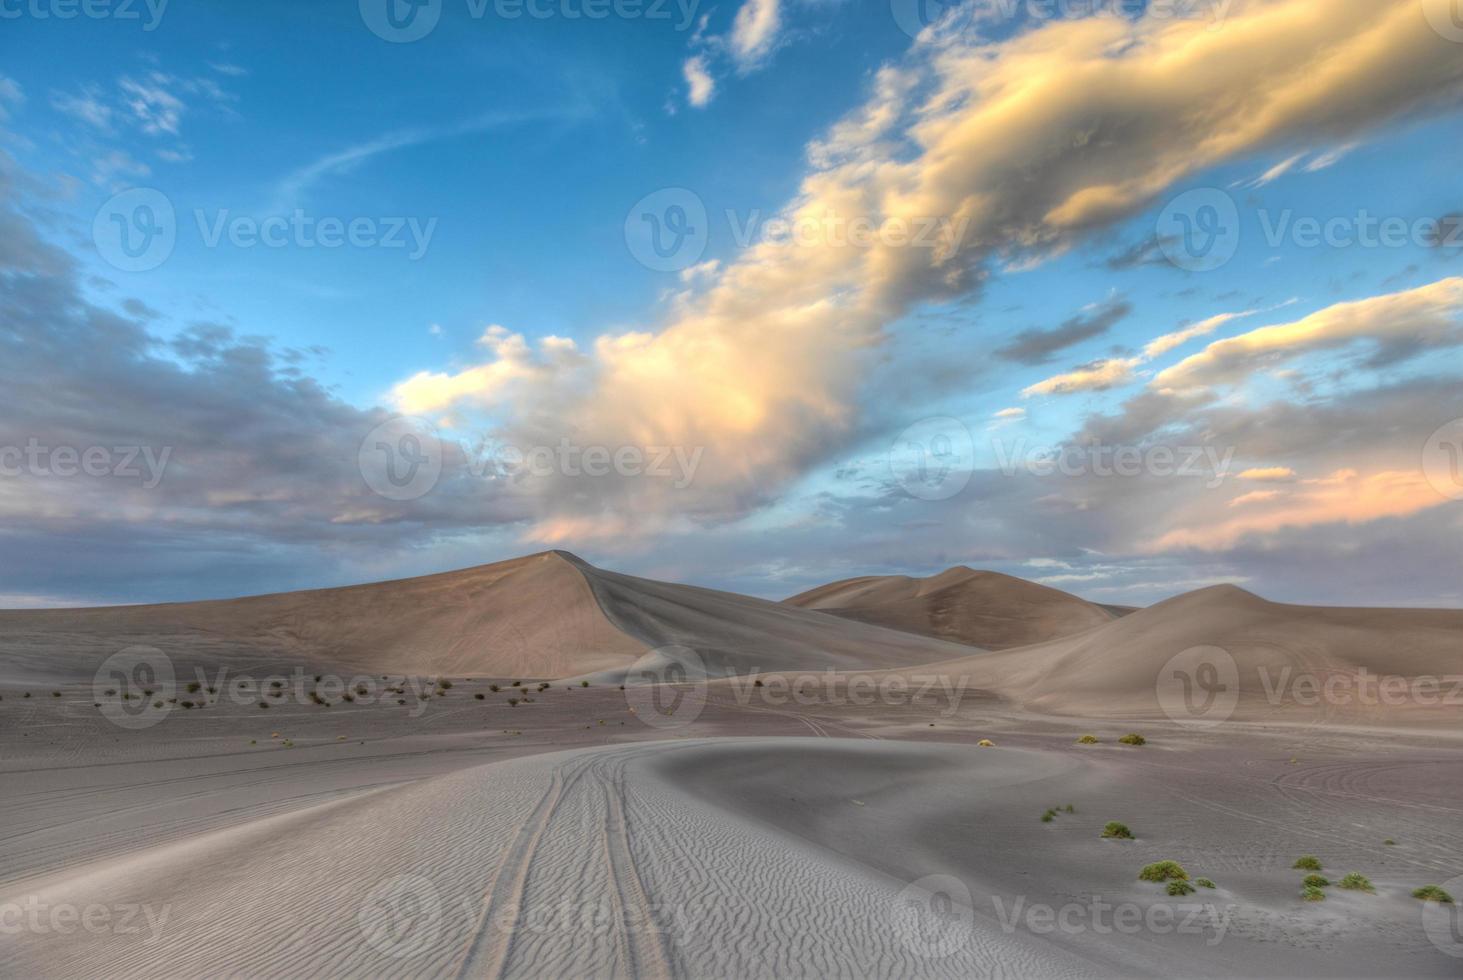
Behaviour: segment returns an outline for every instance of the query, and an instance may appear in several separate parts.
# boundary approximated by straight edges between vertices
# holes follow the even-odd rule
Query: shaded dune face
[[[666,645],[690,647],[713,675],[771,669],[881,669],[951,659],[964,651],[952,645],[753,598],[601,571],[566,552],[553,551],[460,571],[365,585],[205,602],[91,609],[0,612],[0,645],[12,670],[25,677],[85,678],[109,655],[134,644],[159,648],[177,664],[253,669],[297,666],[378,674],[553,678],[622,672],[647,652]]]
[[[1275,603],[1227,584],[1182,595],[1076,635],[1010,651],[977,654],[940,667],[1034,710],[1068,715],[1173,717],[1188,682],[1200,702],[1217,682],[1232,702],[1210,709],[1234,718],[1379,724],[1418,721],[1456,724],[1463,715],[1463,697],[1456,689],[1463,678],[1463,610],[1328,608]],[[1218,669],[1207,683],[1200,670],[1206,662]]]
[[[849,579],[822,586],[785,600],[790,605],[822,611],[851,619],[992,650],[1006,649],[1052,640],[1111,622],[1118,613],[1064,592],[1007,575],[957,566],[932,577],[874,576]]]

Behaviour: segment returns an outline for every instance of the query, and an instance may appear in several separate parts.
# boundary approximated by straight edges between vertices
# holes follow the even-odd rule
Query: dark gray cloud
[[[1087,340],[1103,335],[1132,312],[1133,306],[1120,298],[1108,301],[1089,311],[1070,318],[1051,330],[1029,329],[1016,334],[1011,342],[995,350],[996,356],[1006,360],[1033,366],[1051,362],[1057,353]]]

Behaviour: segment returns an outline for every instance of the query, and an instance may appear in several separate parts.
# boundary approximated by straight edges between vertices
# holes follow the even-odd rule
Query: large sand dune
[[[68,610],[0,611],[0,646],[7,674],[19,682],[86,677],[108,656],[131,645],[159,648],[177,663],[256,669],[263,663],[325,666],[377,674],[559,678],[623,670],[652,648],[679,644],[695,650],[713,675],[762,669],[889,668],[949,659],[962,651],[952,645],[748,597],[604,572],[567,553],[554,551],[449,573],[374,584],[206,602]]]
[[[1072,634],[1112,621],[1118,613],[1064,592],[1007,575],[958,566],[924,579],[902,576],[867,576],[830,583],[784,600],[789,605],[822,611],[846,618],[988,649],[1003,649],[1043,642]]]
[[[1457,723],[1463,716],[1463,610],[1327,608],[1274,603],[1234,586],[1215,586],[1174,598],[1073,636],[1024,648],[969,656],[938,669],[966,677],[974,686],[997,692],[1033,710],[1071,715],[1142,716],[1182,712],[1185,683],[1192,689],[1196,721],[1218,716],[1380,724],[1411,720]]]

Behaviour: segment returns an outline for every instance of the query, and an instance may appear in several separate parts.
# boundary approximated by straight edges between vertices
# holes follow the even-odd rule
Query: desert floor
[[[648,692],[556,684],[514,707],[484,679],[458,679],[444,695],[321,707],[284,698],[268,709],[226,695],[133,731],[105,719],[88,687],[1,689],[0,976],[414,975],[603,976],[1460,976],[1463,939],[1456,910],[1411,898],[1413,888],[1463,876],[1463,742],[1456,735],[1235,724],[1203,731],[1154,722],[1095,722],[1020,714],[991,697],[965,697],[954,710],[942,695],[877,705],[798,704],[722,683],[682,695],[673,714],[656,713]],[[1375,893],[1327,888],[1324,902],[1301,902],[1298,856],[1316,854],[1333,882],[1352,870],[1369,876]],[[1217,885],[1179,898],[1137,876],[1142,865],[1169,858]],[[1108,820],[1126,822],[1136,840],[1101,839]],[[1141,748],[1117,744],[1132,729],[1149,738]]]

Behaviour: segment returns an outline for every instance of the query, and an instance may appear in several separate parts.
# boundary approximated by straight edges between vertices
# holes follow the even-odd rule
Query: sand
[[[107,615],[142,633],[202,636],[209,612],[167,607],[158,627],[138,611],[10,618],[8,637],[27,636],[0,689],[0,977],[358,976],[973,977],[1457,977],[1463,946],[1447,938],[1458,921],[1410,896],[1422,884],[1463,885],[1463,743],[1459,725],[1409,724],[1413,711],[1250,713],[1252,693],[1217,727],[1176,722],[1154,708],[1152,663],[1178,642],[1219,637],[1241,661],[1258,654],[1415,673],[1455,663],[1457,614],[1283,607],[1236,590],[1205,590],[1047,644],[989,653],[808,610],[602,572],[560,555],[464,574],[474,598],[436,594],[465,623],[474,602],[523,606],[522,582],[589,597],[573,614],[593,643],[563,625],[537,633],[550,652],[511,664],[540,668],[582,646],[616,664],[659,639],[692,640],[716,669],[762,667],[759,677],[688,677],[676,687],[554,681],[546,691],[510,673],[454,674],[451,688],[409,674],[367,675],[372,695],[323,707],[289,691],[264,708],[232,691],[249,670],[321,656],[319,644],[249,624],[232,604],[210,614],[234,631],[198,656],[227,648],[193,710],[172,706],[147,727],[119,728],[98,708],[83,654],[37,668],[40,651],[62,634],[104,640]],[[1333,882],[1352,870],[1369,876],[1372,893],[1327,888],[1325,902],[1302,902],[1295,857],[1316,854]],[[1137,870],[1166,858],[1216,885],[1172,898]],[[274,616],[290,606],[367,614],[348,596],[253,599]],[[375,599],[421,600],[451,578],[390,584]],[[364,638],[332,655],[381,667]],[[850,680],[906,684],[850,699]],[[1126,822],[1135,840],[1102,839],[1108,820]],[[237,637],[268,635],[282,646],[259,652]],[[428,662],[455,649],[444,629]],[[608,655],[603,629],[630,641]],[[1140,748],[1116,740],[1136,729],[1148,739]]]
[[[1056,589],[998,573],[957,566],[931,577],[877,576],[854,578],[818,587],[785,600],[786,604],[817,610],[864,622],[992,650],[1024,646],[1067,636],[1110,622],[1121,614],[1120,608],[1097,605]]]

